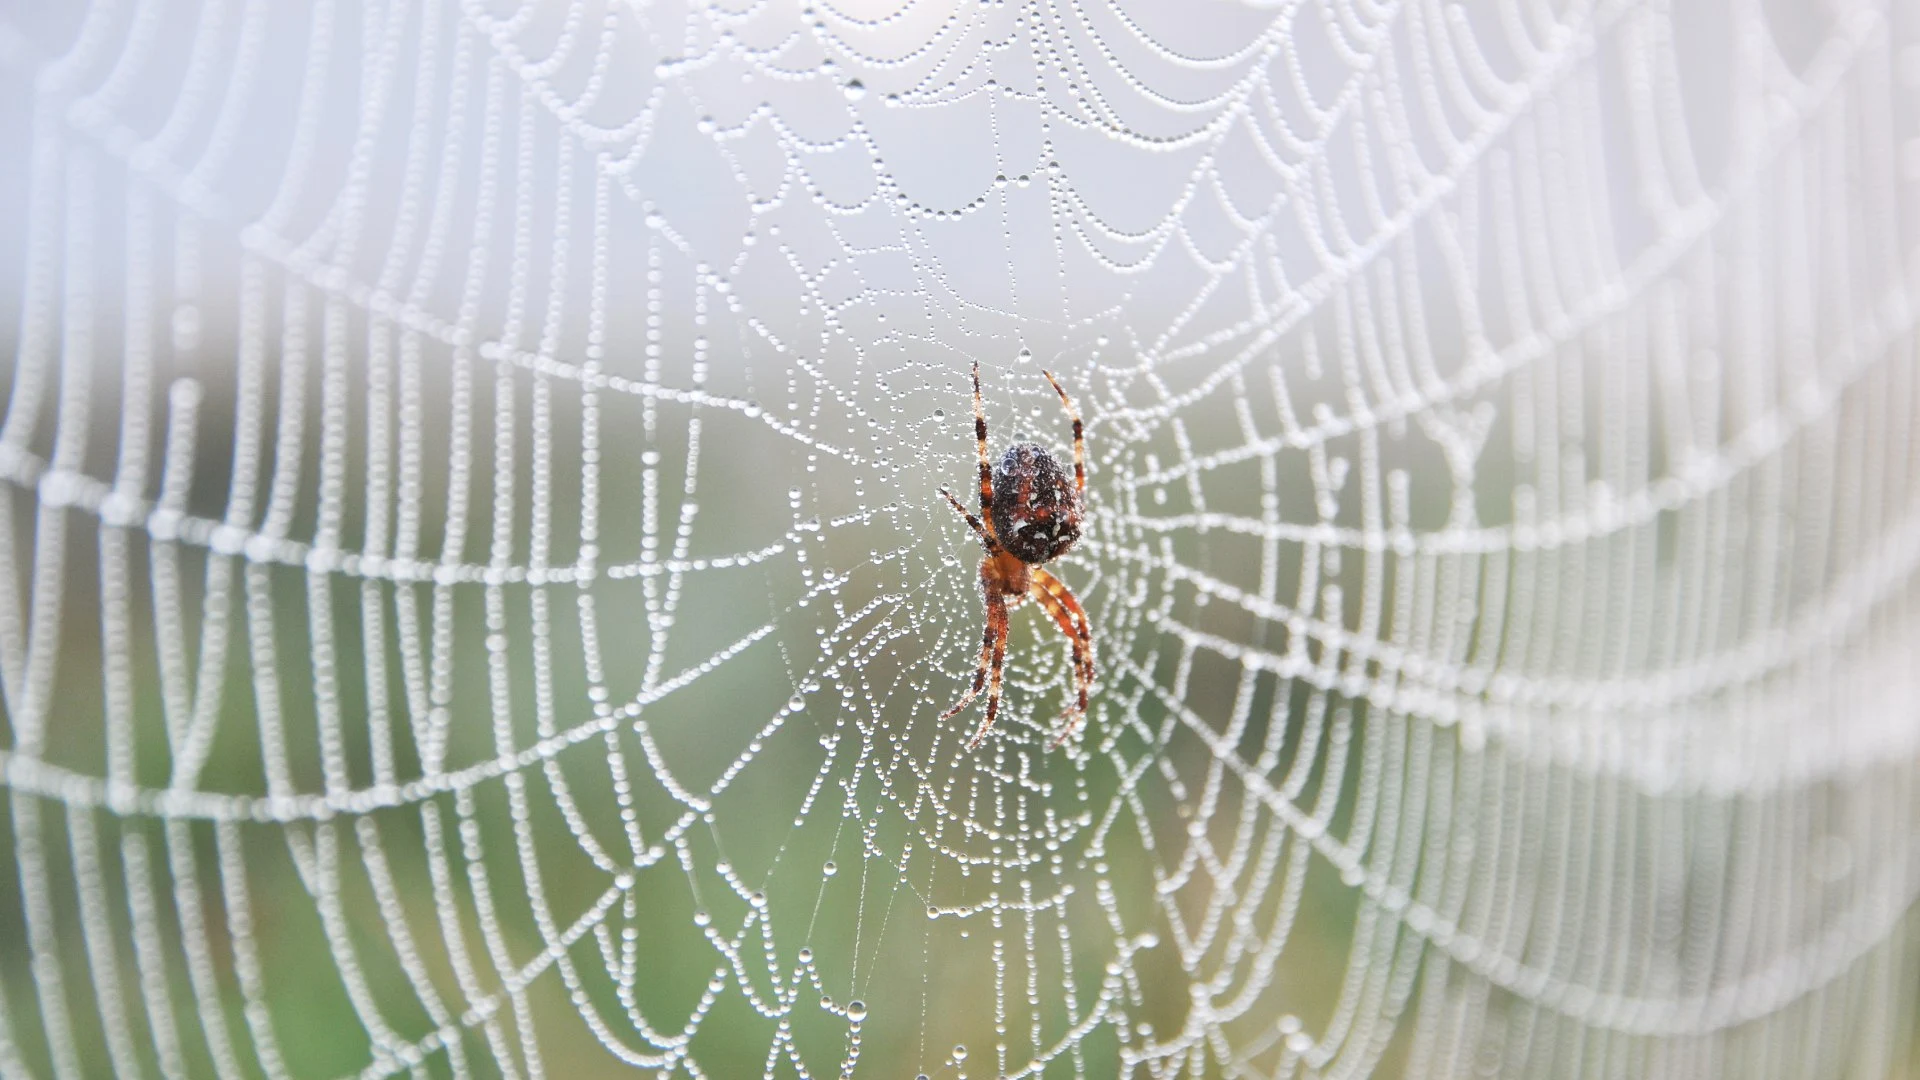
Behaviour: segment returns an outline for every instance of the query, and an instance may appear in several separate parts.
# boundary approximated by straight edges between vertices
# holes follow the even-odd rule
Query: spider
[[[985,602],[986,622],[981,653],[970,689],[939,718],[944,721],[964,711],[990,682],[984,720],[967,746],[975,749],[995,723],[1000,702],[1003,664],[1009,627],[1008,610],[1030,596],[1042,607],[1071,642],[1077,703],[1062,713],[1069,723],[1051,744],[1057,748],[1084,720],[1094,671],[1093,640],[1086,613],[1063,581],[1042,567],[1069,550],[1080,537],[1086,481],[1083,425],[1068,396],[1051,373],[1043,372],[1072,421],[1075,479],[1070,487],[1061,465],[1047,448],[1033,443],[1016,443],[1006,449],[997,469],[989,465],[987,428],[977,360],[972,371],[974,424],[978,455],[980,516],[973,515],[946,487],[938,490],[965,519],[986,549],[979,570]]]

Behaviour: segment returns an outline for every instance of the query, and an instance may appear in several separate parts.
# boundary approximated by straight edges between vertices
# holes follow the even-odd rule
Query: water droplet
[[[867,1018],[867,1008],[864,1002],[859,1000],[855,1000],[848,1003],[846,1011],[847,1018],[854,1023],[861,1023]]]
[[[190,304],[181,304],[172,313],[171,328],[174,348],[178,351],[185,352],[194,350],[200,342],[202,322],[198,306]]]
[[[936,408],[933,414],[935,418],[944,418],[945,414],[945,410],[942,408]]]
[[[864,97],[867,91],[863,83],[858,78],[847,82],[843,87],[843,91],[848,99],[856,101]]]
[[[798,961],[802,964],[808,964],[812,962],[813,956],[813,952],[810,947],[802,947],[797,954]]]
[[[823,864],[823,872],[824,876],[831,877],[837,873],[837,865],[834,861],[830,860]]]
[[[953,1049],[951,1055],[954,1061],[964,1061],[968,1053],[966,1046],[963,1044],[956,1044]]]

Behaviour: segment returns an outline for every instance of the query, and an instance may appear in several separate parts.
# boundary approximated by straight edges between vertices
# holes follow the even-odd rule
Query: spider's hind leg
[[[987,521],[987,530],[991,533],[991,505],[993,500],[992,473],[988,450],[988,429],[981,388],[978,363],[976,359],[972,366],[972,379],[974,423],[978,458],[980,516]]]
[[[987,547],[990,553],[996,554],[1001,550],[991,530],[991,525],[967,510],[947,488],[939,488],[939,493],[946,498],[950,505],[965,518],[970,527]]]
[[[1053,387],[1060,398],[1064,408],[1072,422],[1073,447],[1075,467],[1076,492],[1084,494],[1086,486],[1086,473],[1084,447],[1084,424],[1066,392],[1055,377],[1048,371],[1041,372]]]

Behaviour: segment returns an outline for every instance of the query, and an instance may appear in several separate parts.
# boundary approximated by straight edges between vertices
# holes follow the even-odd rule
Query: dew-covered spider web
[[[1913,1077],[1920,1053],[1920,11],[1896,0],[1266,0],[721,0],[715,3],[104,0],[0,4],[0,337],[8,351],[0,467],[0,1076],[1009,1077]],[[936,491],[975,482],[968,367],[980,362],[994,453],[1020,439],[1067,451],[1069,425],[1040,370],[1056,372],[1086,418],[1090,481],[1083,541],[1052,566],[1090,613],[1098,675],[1085,728],[1052,750],[1074,684],[1067,640],[1032,603],[1015,610],[1000,722],[969,752],[981,708],[939,722],[973,677],[983,630],[978,544]]]

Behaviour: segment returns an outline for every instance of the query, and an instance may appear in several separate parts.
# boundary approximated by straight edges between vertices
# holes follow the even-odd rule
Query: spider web
[[[13,345],[0,454],[0,686],[5,699],[0,1073],[9,1076],[685,1075],[690,1076],[1893,1076],[1913,1068],[1920,1001],[1920,441],[1920,19],[1899,3],[1617,2],[924,3],[546,4],[105,0],[0,11],[0,325]],[[981,631],[976,544],[934,491],[971,483],[969,364],[982,363],[993,442],[1068,440],[1042,366],[1059,374],[1089,422],[1086,537],[1054,567],[1089,609],[1101,673],[1083,733],[1047,748],[1072,682],[1065,642],[1030,605],[1016,612],[1002,720],[977,752],[964,747],[979,713],[935,723],[971,677]]]

